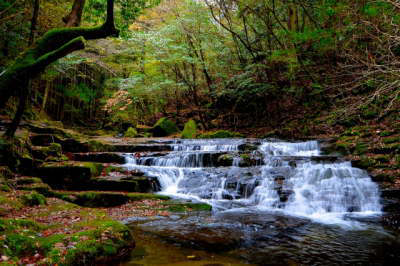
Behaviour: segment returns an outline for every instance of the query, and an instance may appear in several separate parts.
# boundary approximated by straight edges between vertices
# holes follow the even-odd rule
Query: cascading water
[[[208,202],[213,205],[215,210],[220,211],[242,208],[253,209],[265,209],[283,212],[290,215],[303,216],[325,222],[340,222],[346,214],[376,214],[381,211],[379,191],[378,186],[373,182],[365,171],[352,167],[350,163],[340,161],[331,157],[327,158],[322,155],[317,141],[311,141],[295,143],[271,141],[263,141],[236,139],[216,139],[214,140],[178,140],[170,144],[172,152],[164,153],[153,153],[143,154],[138,158],[131,154],[126,155],[126,167],[142,171],[149,176],[157,177],[161,185],[162,193],[178,197],[193,198]],[[256,163],[256,156],[263,158],[261,163]]]

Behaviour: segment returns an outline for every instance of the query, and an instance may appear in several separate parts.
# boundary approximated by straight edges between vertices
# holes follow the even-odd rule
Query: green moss
[[[125,133],[124,136],[127,137],[132,138],[136,137],[138,133],[137,133],[136,129],[135,129],[131,127],[129,127]]]
[[[82,265],[83,262],[90,264],[97,261],[98,262],[103,261],[111,256],[115,256],[124,248],[132,247],[133,239],[130,231],[128,227],[116,221],[98,221],[92,223],[91,226],[96,226],[98,229],[81,232],[76,234],[78,236],[86,236],[90,239],[83,241],[79,241],[73,249],[68,249],[65,259],[65,265]]]
[[[138,201],[146,199],[154,199],[165,200],[169,200],[170,198],[170,197],[163,195],[147,193],[129,193],[128,196],[130,201]]]
[[[31,192],[31,193],[23,195],[20,197],[22,202],[25,206],[29,206],[46,205],[47,203],[46,198],[42,195],[36,192]]]
[[[103,217],[79,224],[74,225],[79,232],[70,235],[58,234],[53,234],[47,237],[40,236],[39,232],[49,228],[38,224],[29,220],[7,219],[0,219],[0,235],[5,235],[5,238],[0,238],[0,254],[5,255],[12,259],[8,262],[13,263],[19,260],[23,256],[32,256],[38,252],[46,257],[46,265],[94,265],[114,258],[119,255],[121,251],[133,247],[134,242],[130,231],[128,227],[118,222],[109,220]],[[74,242],[73,246],[65,250],[66,254],[55,244],[61,244],[65,246]],[[79,228],[86,228],[84,231]],[[87,228],[96,228],[87,230]]]
[[[396,132],[392,131],[383,131],[379,133],[379,136],[384,137],[390,136],[394,134]]]
[[[173,212],[178,212],[197,211],[210,211],[212,210],[212,206],[208,204],[204,203],[185,203],[173,201],[168,201],[170,202],[166,202],[162,205],[166,206],[167,210]]]
[[[5,184],[1,184],[1,181],[0,184],[0,191],[6,192],[10,192],[12,190],[9,185]]]
[[[94,152],[111,151],[113,150],[110,150],[110,146],[106,144],[100,142],[98,141],[92,140],[88,142],[89,150],[89,151]]]
[[[167,118],[163,117],[164,118],[161,118],[156,122],[151,131],[152,131],[154,136],[156,137],[160,137],[167,136],[177,133],[179,131],[175,123]]]
[[[374,159],[370,157],[362,156],[360,160],[355,163],[355,166],[361,168],[365,169],[369,169],[375,167],[377,165],[377,161]]]
[[[197,131],[197,126],[195,121],[191,119],[185,124],[184,129],[182,132],[181,137],[185,139],[192,139],[196,137]]]
[[[375,160],[380,163],[384,163],[385,164],[390,162],[390,160],[391,156],[389,155],[381,155],[374,157]]]
[[[337,142],[335,145],[335,150],[336,150],[342,154],[349,154],[351,153],[353,149],[353,145],[352,143],[344,142]]]
[[[367,152],[368,148],[368,145],[365,143],[357,143],[355,147],[355,152],[356,154],[361,155]]]
[[[92,177],[95,177],[101,175],[102,172],[104,167],[103,164],[99,163],[90,162],[86,162],[82,164],[84,165],[82,166],[89,167],[91,172]]]
[[[225,130],[217,130],[219,131],[203,133],[197,137],[200,139],[204,139],[221,138],[240,138],[244,136],[239,133],[233,132]]]
[[[15,182],[17,185],[26,185],[35,184],[39,184],[43,183],[41,179],[36,177],[23,177],[16,179]]]
[[[0,238],[0,254],[13,258],[34,253],[37,249],[36,241],[37,237],[37,231],[42,229],[43,227],[36,223],[30,220],[10,219],[0,219],[0,235],[5,235],[5,238]]]
[[[388,137],[383,139],[383,141],[385,144],[400,143],[400,136],[395,136],[393,137]]]

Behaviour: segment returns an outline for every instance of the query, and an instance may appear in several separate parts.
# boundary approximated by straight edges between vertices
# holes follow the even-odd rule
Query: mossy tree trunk
[[[29,80],[33,78],[43,71],[48,65],[74,51],[83,49],[85,40],[104,38],[110,36],[117,36],[118,32],[114,23],[114,0],[107,0],[107,18],[103,25],[96,27],[86,27],[63,28],[50,30],[22,55],[15,60],[13,64],[0,74],[0,109],[3,109],[10,97],[15,96],[19,97],[19,104],[18,109],[10,126],[5,134],[8,137],[13,137],[21,119],[26,103],[29,99]]]

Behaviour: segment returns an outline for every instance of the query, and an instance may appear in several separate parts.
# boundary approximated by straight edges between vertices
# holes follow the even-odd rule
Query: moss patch
[[[197,126],[195,121],[191,119],[186,123],[182,132],[181,137],[185,139],[192,139],[196,137],[197,131]]]
[[[126,130],[126,131],[124,135],[125,137],[132,138],[136,137],[138,133],[137,132],[134,128],[130,127]]]
[[[161,118],[156,122],[151,131],[155,137],[162,137],[172,135],[178,132],[179,130],[174,122],[168,119],[168,118],[162,117],[164,118]]]
[[[219,130],[219,131],[203,133],[196,138],[203,139],[222,138],[242,138],[243,136],[242,134],[225,130]]]
[[[84,208],[58,200],[51,199],[49,205],[23,209],[14,213],[8,217],[0,219],[0,254],[8,257],[7,263],[23,265],[31,263],[38,265],[94,265],[111,262],[117,259],[128,250],[134,248],[134,241],[128,227],[116,221],[111,220],[104,211]],[[22,215],[26,219],[19,219]]]
[[[169,201],[162,204],[163,205],[164,205],[168,211],[175,212],[179,212],[198,211],[210,211],[212,210],[212,206],[208,204],[204,203],[193,203],[183,202],[173,201]]]
[[[42,195],[36,192],[30,192],[32,193],[22,195],[21,197],[22,203],[26,206],[31,206],[46,205],[47,203],[46,198]]]

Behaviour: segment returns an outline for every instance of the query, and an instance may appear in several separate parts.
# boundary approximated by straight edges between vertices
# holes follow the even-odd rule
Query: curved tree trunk
[[[107,18],[104,24],[98,27],[86,28],[81,27],[56,29],[48,31],[42,38],[38,39],[34,46],[26,51],[21,57],[17,58],[13,64],[2,73],[0,75],[0,110],[4,107],[11,96],[17,96],[20,100],[18,109],[11,126],[6,132],[6,136],[11,137],[13,136],[22,116],[20,109],[24,109],[29,94],[28,81],[36,76],[45,69],[48,65],[74,51],[83,49],[85,40],[104,38],[110,36],[117,36],[118,32],[114,24],[114,0],[107,0]]]

